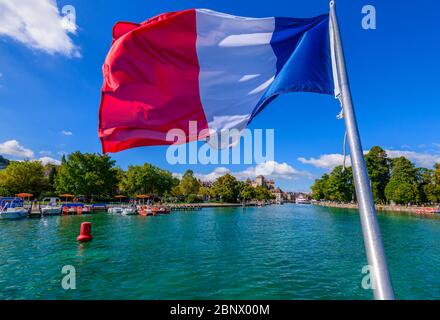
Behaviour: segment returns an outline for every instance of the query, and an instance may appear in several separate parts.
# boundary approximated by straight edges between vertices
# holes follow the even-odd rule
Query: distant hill
[[[9,160],[4,158],[4,157],[0,155],[0,169],[2,169],[6,168],[9,164]]]

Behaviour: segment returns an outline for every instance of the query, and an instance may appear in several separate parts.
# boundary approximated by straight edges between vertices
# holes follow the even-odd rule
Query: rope
[[[347,154],[346,150],[347,136],[347,132],[346,130],[344,135],[343,150],[343,167],[342,172],[345,172],[346,168],[346,162]],[[337,117],[338,120],[342,120],[344,117],[344,111],[342,105],[341,95],[339,93],[339,95],[335,97],[338,99],[341,105],[341,110]]]
[[[347,132],[345,131],[344,137],[343,150],[343,167],[342,172],[345,172],[346,168],[346,159],[347,155],[346,150]]]

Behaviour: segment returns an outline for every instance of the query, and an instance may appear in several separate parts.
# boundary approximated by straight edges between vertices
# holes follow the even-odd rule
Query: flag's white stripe
[[[277,60],[270,43],[275,27],[275,18],[265,18],[261,19],[238,17],[207,10],[196,10],[197,41],[196,46],[200,68],[199,85],[201,100],[208,123],[210,129],[218,130],[236,128],[240,130],[245,128],[252,112],[267,88],[272,82],[276,73],[276,64]]]

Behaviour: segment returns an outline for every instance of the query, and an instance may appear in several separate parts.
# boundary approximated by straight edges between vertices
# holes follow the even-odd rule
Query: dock
[[[173,211],[197,211],[202,209],[203,208],[199,205],[185,204],[175,204],[169,206],[172,212]]]

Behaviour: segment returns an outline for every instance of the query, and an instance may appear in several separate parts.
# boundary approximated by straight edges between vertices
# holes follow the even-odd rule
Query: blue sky
[[[11,159],[60,159],[61,154],[79,150],[86,152],[100,152],[101,148],[97,133],[98,111],[102,81],[101,67],[111,42],[111,30],[116,20],[140,22],[160,13],[190,8],[207,8],[237,15],[257,17],[276,16],[309,17],[328,12],[328,1],[322,0],[256,1],[252,0],[168,1],[157,0],[111,1],[70,0],[66,1],[42,0],[38,4],[30,0],[17,1],[0,0],[0,65],[0,154]],[[338,14],[345,49],[348,71],[364,149],[379,145],[387,149],[391,156],[406,155],[419,165],[432,166],[434,162],[440,162],[440,136],[439,132],[440,106],[438,95],[440,67],[438,59],[440,49],[438,21],[440,9],[440,2],[337,0]],[[275,160],[278,164],[274,174],[277,184],[286,190],[299,191],[308,190],[314,179],[341,162],[344,123],[335,118],[341,107],[332,96],[294,93],[279,97],[252,122],[250,128],[275,128]],[[214,176],[217,165],[169,165],[165,159],[166,147],[144,147],[125,151],[111,155],[123,169],[130,164],[152,163],[176,173],[181,173],[190,168],[201,175]],[[373,4],[377,11],[377,30],[365,30],[361,28],[362,6]],[[76,25],[61,25],[61,10],[65,5],[72,5],[76,12]],[[216,172],[230,171],[242,176],[251,175],[250,165],[226,165]]]

